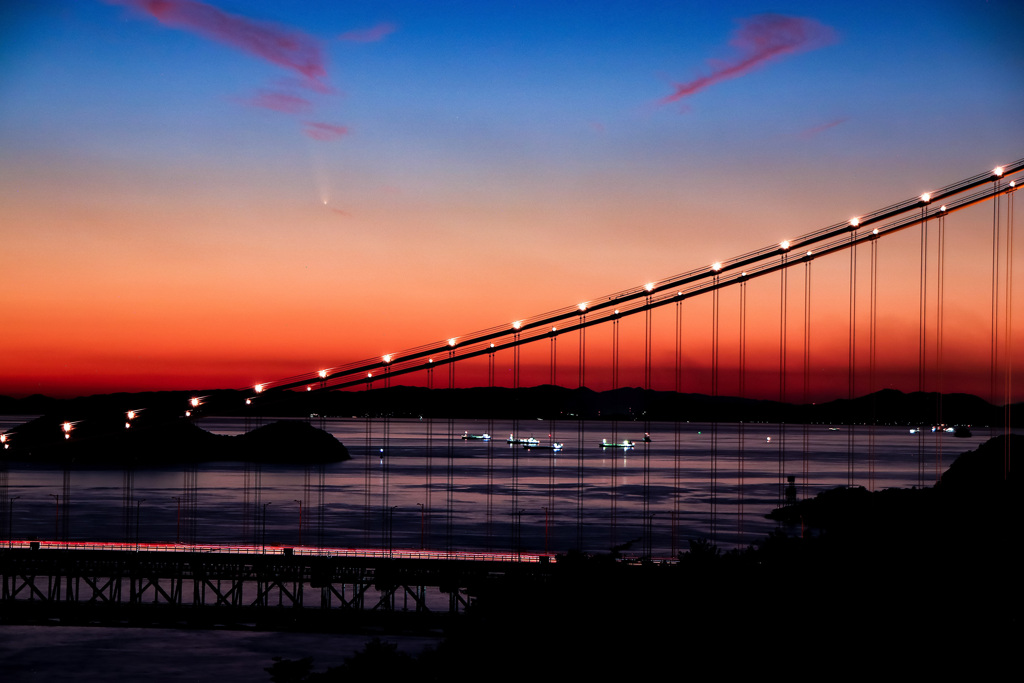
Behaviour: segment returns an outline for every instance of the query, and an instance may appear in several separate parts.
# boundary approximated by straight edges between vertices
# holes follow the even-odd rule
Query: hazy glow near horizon
[[[923,14],[916,3],[868,2],[846,7],[797,0],[777,15],[750,1],[701,6],[659,3],[387,3],[88,0],[6,5],[1,11],[0,154],[0,395],[71,395],[113,391],[247,387],[451,338],[559,308],[597,305],[599,298],[761,248],[880,208],[1024,156],[1016,114],[1024,103],[1019,36],[1024,10],[1019,2],[935,2]],[[946,354],[977,355],[986,348],[989,260],[981,236],[991,208],[951,215]],[[885,325],[880,359],[896,377],[916,378],[917,278],[896,275],[917,244],[910,234],[880,251],[880,323]],[[820,365],[815,394],[846,371],[848,259],[814,256],[813,357]],[[778,281],[749,284],[748,368],[767,394],[778,365]],[[709,303],[688,300],[687,390],[707,390]],[[671,389],[674,339],[671,306],[655,312],[657,383]],[[600,388],[611,383],[610,331],[588,336],[588,382]],[[624,318],[620,384],[637,383],[643,322]],[[549,380],[547,342],[523,353],[525,385]],[[724,358],[734,364],[736,293],[722,292]],[[457,376],[460,385],[486,380],[486,360]],[[801,270],[792,270],[790,301],[800,303]],[[973,369],[943,379],[970,385]],[[568,362],[570,339],[560,335],[560,361]],[[789,335],[803,333],[797,306]],[[987,355],[976,359],[987,386]]]

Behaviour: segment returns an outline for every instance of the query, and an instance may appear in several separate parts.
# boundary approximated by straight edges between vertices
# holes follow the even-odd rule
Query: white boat
[[[471,434],[467,431],[460,437],[465,440],[480,440],[489,441],[491,438],[490,434],[486,433],[480,434]]]
[[[618,448],[631,449],[635,447],[635,443],[632,441],[627,439],[620,442],[611,442],[606,439],[602,439],[600,446],[602,448]]]
[[[549,444],[523,444],[527,449],[534,450],[547,450],[558,451],[563,450],[564,444],[558,442],[554,442]]]
[[[538,446],[540,443],[539,439],[532,437],[518,438],[511,434],[507,440],[507,443],[514,445],[522,445],[534,447]]]

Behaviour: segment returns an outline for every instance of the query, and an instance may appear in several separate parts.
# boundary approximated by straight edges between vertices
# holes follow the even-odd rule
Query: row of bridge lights
[[[790,249],[792,243],[788,240],[784,240],[778,245],[784,253]],[[723,262],[714,262],[711,266],[712,272],[717,273],[723,269]],[[849,220],[849,225],[855,229],[859,227],[861,220],[858,216]],[[656,286],[654,282],[644,284],[643,289],[648,294],[652,293]],[[520,331],[524,324],[522,320],[512,322],[512,329],[516,332]],[[931,193],[925,193],[920,196],[920,201],[925,204],[931,203]],[[390,365],[394,357],[393,354],[384,354],[381,359],[386,365]],[[588,302],[580,302],[577,307],[581,315],[588,310]],[[998,178],[1003,176],[1004,168],[1000,166],[993,169],[992,174]],[[453,337],[447,340],[449,348],[456,348],[459,338]],[[319,370],[317,374],[321,380],[325,380],[328,374],[328,370]],[[255,384],[254,389],[257,394],[261,393],[265,388],[265,384]],[[940,209],[944,214],[947,210],[946,205],[942,205]],[[809,257],[813,255],[813,250],[808,250],[805,255]],[[367,372],[367,379],[372,379],[372,372]],[[877,228],[871,232],[875,235],[880,234]],[[552,327],[552,333],[557,332],[557,327]],[[251,399],[246,399],[246,405],[251,404]],[[744,277],[748,274],[744,271],[740,276]],[[1014,182],[1011,180],[1010,187],[1014,188]],[[433,359],[429,358],[427,363],[433,363]],[[313,387],[307,386],[307,391],[311,391]],[[618,315],[620,310],[616,309],[614,313]],[[676,294],[682,296],[682,290]],[[493,342],[489,348],[494,348]]]
[[[198,408],[201,404],[201,399],[194,397],[190,399],[191,409],[185,412],[186,417],[190,417],[193,409]],[[62,428],[65,438],[69,439],[74,423],[64,422]],[[131,422],[135,417],[137,411],[128,411],[125,425],[126,429],[130,427]],[[9,439],[7,434],[0,434],[0,442],[5,449],[9,449]],[[860,227],[860,217],[854,217],[849,220],[849,225],[854,229]],[[784,240],[778,245],[783,252],[790,250],[791,242],[788,240]],[[721,262],[714,262],[711,266],[711,270],[716,273],[720,272],[724,266]],[[923,193],[920,197],[920,201],[925,204],[931,203],[931,193]],[[517,332],[522,329],[523,321],[518,319],[512,323],[512,329]],[[993,169],[992,173],[997,178],[1002,177],[1005,169],[1001,166]],[[262,393],[267,386],[263,383],[254,384],[254,390],[256,394]],[[649,295],[655,288],[655,283],[649,282],[642,287]],[[577,305],[580,314],[586,313],[588,306],[588,302],[582,302]],[[381,358],[386,365],[390,365],[393,359],[393,354],[385,354]],[[321,380],[327,380],[328,370],[322,369],[316,373]],[[458,340],[455,336],[447,340],[449,348],[455,348]],[[944,214],[947,210],[946,205],[942,205],[940,209]],[[251,405],[252,399],[247,397],[245,405]],[[367,378],[372,380],[373,372],[367,372]],[[875,235],[879,234],[877,227],[871,232]],[[806,256],[811,256],[814,252],[808,249]],[[1010,187],[1015,188],[1015,181],[1010,181]],[[552,327],[552,333],[557,332],[557,327]],[[613,314],[618,315],[620,310],[616,309]],[[433,363],[433,359],[429,358],[427,363]],[[307,386],[307,391],[311,391],[313,387]],[[678,296],[682,296],[682,291],[678,291]],[[746,272],[742,272],[741,276],[746,276]],[[489,348],[495,348],[493,342]]]

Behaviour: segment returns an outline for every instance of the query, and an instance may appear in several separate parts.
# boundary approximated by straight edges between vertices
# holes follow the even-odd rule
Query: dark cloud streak
[[[811,138],[824,131],[841,124],[848,120],[845,118],[839,118],[820,125],[808,128],[801,132],[801,137],[806,139]]]
[[[768,61],[785,55],[812,50],[836,41],[835,30],[811,19],[770,14],[763,14],[740,20],[741,25],[730,40],[730,44],[740,54],[735,60],[726,62],[709,62],[712,68],[711,73],[686,83],[677,84],[675,92],[659,101],[663,105],[680,100],[719,82],[744,75],[761,66]]]
[[[326,71],[320,45],[315,38],[299,31],[225,12],[213,6],[192,0],[103,0],[109,4],[127,6],[152,17],[166,26],[189,31],[218,42],[231,46],[280,66],[293,70],[311,80],[325,78]]]
[[[372,27],[368,29],[353,30],[343,33],[338,36],[338,40],[361,43],[377,42],[394,32],[397,28],[395,24],[385,22]]]
[[[347,127],[328,123],[307,121],[306,120],[304,132],[307,136],[315,140],[326,141],[334,140],[346,135],[350,132]]]
[[[311,110],[312,104],[304,98],[294,95],[276,92],[262,92],[252,98],[240,101],[244,104],[289,114],[296,114],[305,113]]]

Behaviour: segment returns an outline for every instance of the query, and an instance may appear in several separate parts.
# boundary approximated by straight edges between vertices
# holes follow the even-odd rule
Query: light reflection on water
[[[450,535],[453,549],[561,552],[576,546],[579,532],[586,551],[603,552],[634,540],[631,551],[640,555],[646,526],[655,557],[687,549],[689,539],[710,536],[712,424],[701,423],[650,423],[651,443],[643,443],[643,422],[586,422],[581,439],[578,422],[390,419],[386,443],[384,420],[367,421],[358,419],[313,420],[347,445],[353,460],[324,466],[323,543],[328,546],[418,548],[445,549]],[[716,542],[724,547],[757,542],[776,525],[763,517],[784,496],[785,476],[795,476],[798,498],[847,483],[849,427],[808,426],[805,479],[803,425],[743,424],[743,487],[740,507],[738,429],[735,423],[717,424]],[[303,501],[303,543],[317,542],[317,466],[262,466],[258,506],[250,472],[240,463],[209,463],[198,470],[196,541],[203,543],[260,543],[294,545],[299,543],[299,500]],[[70,471],[69,538],[73,540],[119,540],[135,531],[145,541],[172,542],[182,536],[176,497],[182,497],[185,477],[181,469],[136,470],[129,514],[125,515],[123,471],[113,469]],[[926,486],[959,454],[988,439],[988,429],[966,439],[943,435],[910,436],[906,427],[874,427],[874,489],[917,485],[920,445]],[[12,520],[2,509],[0,536],[6,537],[9,524],[15,538],[53,538],[63,528],[52,494],[62,494],[63,471],[11,463],[8,474],[8,495],[14,497]],[[868,485],[870,427],[853,428],[854,485]],[[560,452],[514,448],[504,441],[512,433],[565,444]],[[240,434],[246,425],[241,418],[205,418],[198,424],[214,433]],[[601,438],[636,441],[633,450],[599,448]],[[490,442],[460,439],[463,432],[493,434]],[[578,452],[582,451],[582,488],[579,484]],[[645,487],[644,462],[649,461],[649,485]],[[780,440],[785,442],[784,462],[780,463]],[[515,521],[521,521],[518,543]]]

